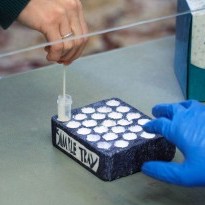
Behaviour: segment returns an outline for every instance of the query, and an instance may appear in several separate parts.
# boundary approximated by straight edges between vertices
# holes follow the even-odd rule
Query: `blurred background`
[[[103,31],[101,30],[112,28],[146,20],[172,15],[176,13],[176,8],[177,0],[102,0],[87,0],[82,2],[84,9],[84,13],[88,26],[90,32]],[[111,32],[91,37],[83,54],[85,56],[110,50],[132,45],[167,36],[173,35],[175,32],[175,18],[165,19],[154,23],[149,23],[135,27],[114,32]],[[0,53],[4,53],[21,49],[40,44],[45,42],[44,37],[39,33],[33,30],[27,28],[15,22],[7,31],[0,28]],[[2,58],[0,58],[0,78],[8,75],[26,71],[39,68],[52,63],[46,60],[46,54],[43,49],[36,49],[34,50]]]

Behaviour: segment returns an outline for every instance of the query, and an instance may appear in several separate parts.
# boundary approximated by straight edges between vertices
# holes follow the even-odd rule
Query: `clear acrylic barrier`
[[[84,13],[89,29],[89,33],[87,34],[89,41],[84,51],[82,56],[87,56],[93,54],[140,43],[175,34],[175,16],[184,15],[191,11],[187,10],[178,12],[176,7],[177,3],[177,0],[148,0],[144,1],[136,0],[129,0],[131,1],[124,0],[102,1],[103,0],[93,1],[89,0],[82,2],[84,9]],[[0,30],[0,59],[1,57],[0,66],[0,76],[4,76],[13,73],[20,72],[44,66],[53,63],[46,60],[46,54],[43,48],[47,45],[63,42],[60,40],[56,42],[46,42],[44,37],[36,31],[27,28],[15,22],[7,31]],[[80,36],[76,36],[73,38],[81,38]]]

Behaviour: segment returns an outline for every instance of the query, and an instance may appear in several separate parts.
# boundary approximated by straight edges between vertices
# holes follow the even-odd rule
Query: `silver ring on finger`
[[[62,39],[65,39],[70,37],[74,34],[71,32],[67,34],[63,36],[62,35]]]

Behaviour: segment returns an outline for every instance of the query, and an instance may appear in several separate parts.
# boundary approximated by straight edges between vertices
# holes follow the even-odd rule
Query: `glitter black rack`
[[[175,154],[175,146],[168,142],[166,139],[159,135],[146,133],[141,126],[150,120],[150,118],[135,108],[117,98],[113,98],[94,103],[81,108],[73,109],[72,112],[72,119],[68,122],[61,122],[57,120],[57,116],[52,116],[52,141],[54,146],[66,154],[102,180],[109,181],[135,173],[140,171],[141,166],[145,161],[152,160],[161,160],[168,161],[172,160]]]

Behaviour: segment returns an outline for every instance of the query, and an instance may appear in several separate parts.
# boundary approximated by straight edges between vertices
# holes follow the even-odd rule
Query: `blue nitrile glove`
[[[144,128],[147,132],[160,134],[168,140],[177,146],[184,156],[184,161],[180,163],[170,162],[165,162],[155,161],[145,162],[142,167],[142,172],[154,178],[170,183],[185,186],[205,186],[205,106],[198,102],[193,100],[189,100],[181,103],[173,104],[163,104],[155,106],[152,111],[156,119],[153,120],[144,125]]]

